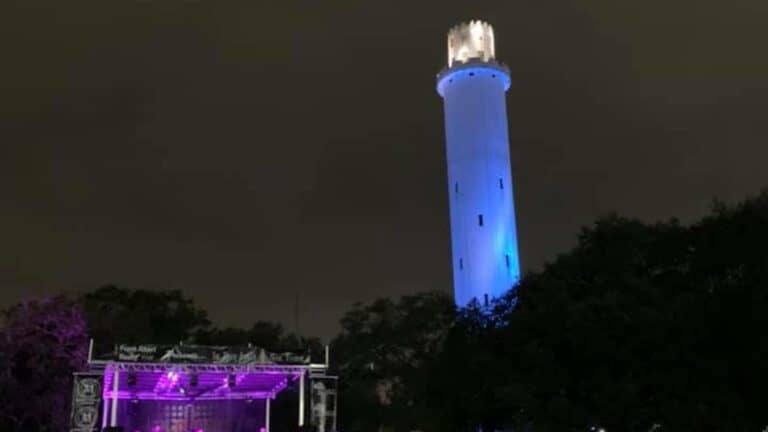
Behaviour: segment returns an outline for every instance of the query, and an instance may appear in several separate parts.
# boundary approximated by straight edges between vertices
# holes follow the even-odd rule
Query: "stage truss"
[[[142,345],[143,355],[123,355],[122,348],[115,350],[121,354],[111,359],[95,359],[89,354],[88,371],[76,373],[73,395],[71,432],[95,432],[107,427],[125,426],[129,421],[124,418],[129,410],[150,405],[175,412],[187,409],[211,410],[220,403],[248,404],[248,409],[260,416],[260,431],[269,432],[271,403],[282,390],[295,383],[298,387],[298,400],[297,426],[305,426],[305,415],[309,413],[309,422],[321,432],[336,431],[336,378],[327,375],[328,365],[328,350],[326,346],[325,363],[311,363],[307,357],[306,361],[290,363],[277,363],[261,352],[258,357],[249,350],[221,347],[173,347],[171,351],[183,359],[157,360],[165,347],[153,351]],[[183,354],[196,349],[208,354],[195,356]],[[221,356],[228,349],[239,352],[239,356]],[[147,431],[167,431],[159,426],[146,426]],[[285,361],[284,356],[277,359]]]

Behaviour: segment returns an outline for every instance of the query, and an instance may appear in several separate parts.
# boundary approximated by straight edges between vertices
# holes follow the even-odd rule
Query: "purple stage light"
[[[143,392],[117,391],[117,399],[121,400],[128,399],[136,399],[142,401],[152,400],[157,401],[182,401],[191,399],[190,397],[179,393],[167,393]],[[194,400],[208,400],[212,401],[221,400],[233,400],[264,399],[272,396],[272,392],[257,392],[235,392],[215,393],[195,395]],[[113,399],[113,392],[107,392],[105,395],[107,399]]]
[[[164,357],[153,362],[123,361],[123,358],[94,361],[94,369],[103,374],[101,393],[105,402],[104,418],[121,425],[128,432],[171,432],[179,429],[189,432],[220,431],[237,429],[246,432],[267,432],[270,402],[281,391],[321,365],[310,364],[308,360],[293,360],[282,357],[276,360],[268,358],[258,360],[221,358],[204,351],[205,357],[191,359],[183,358],[177,363],[166,362]],[[209,364],[197,360],[211,360]]]
[[[114,399],[136,401],[177,401],[202,400],[212,401],[219,400],[240,400],[273,398],[287,387],[299,375],[295,371],[288,369],[279,374],[274,370],[251,370],[235,371],[231,369],[208,370],[192,368],[187,372],[176,369],[147,369],[131,371],[136,374],[137,380],[135,386],[129,386],[127,378],[128,371],[120,369],[117,392],[114,387],[115,369],[110,365],[105,373],[103,392],[104,399]],[[197,386],[192,386],[191,381],[192,374],[196,376]],[[155,432],[151,429],[141,429],[147,432]]]

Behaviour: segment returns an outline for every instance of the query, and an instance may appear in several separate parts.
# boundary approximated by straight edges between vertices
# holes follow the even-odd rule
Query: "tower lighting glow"
[[[509,69],[495,60],[494,28],[482,21],[472,21],[452,28],[448,34],[448,67],[437,76],[437,90],[444,100],[446,146],[455,301],[458,306],[465,306],[474,299],[485,303],[504,294],[518,283],[520,274],[505,94],[511,83]]]

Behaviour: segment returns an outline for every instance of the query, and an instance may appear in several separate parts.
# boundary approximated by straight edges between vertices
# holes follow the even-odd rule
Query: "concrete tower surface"
[[[437,76],[437,90],[444,100],[445,125],[455,301],[458,306],[465,306],[475,298],[483,305],[502,295],[518,283],[520,274],[511,171],[505,94],[511,83],[509,69],[495,60],[494,34],[491,25],[479,20],[453,27],[448,34],[448,66]]]

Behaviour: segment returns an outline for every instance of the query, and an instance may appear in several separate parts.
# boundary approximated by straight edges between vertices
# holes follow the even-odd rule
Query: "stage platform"
[[[272,353],[253,346],[235,347],[185,345],[168,346],[150,345],[131,346],[121,345],[111,355],[95,358],[89,353],[88,370],[75,374],[71,432],[94,432],[117,426],[127,432],[269,432],[272,401],[284,390],[292,388],[298,399],[296,418],[297,429],[306,425],[306,416],[314,427],[323,432],[335,431],[336,377],[327,376],[329,354],[326,346],[323,363],[312,363],[307,353]]]

